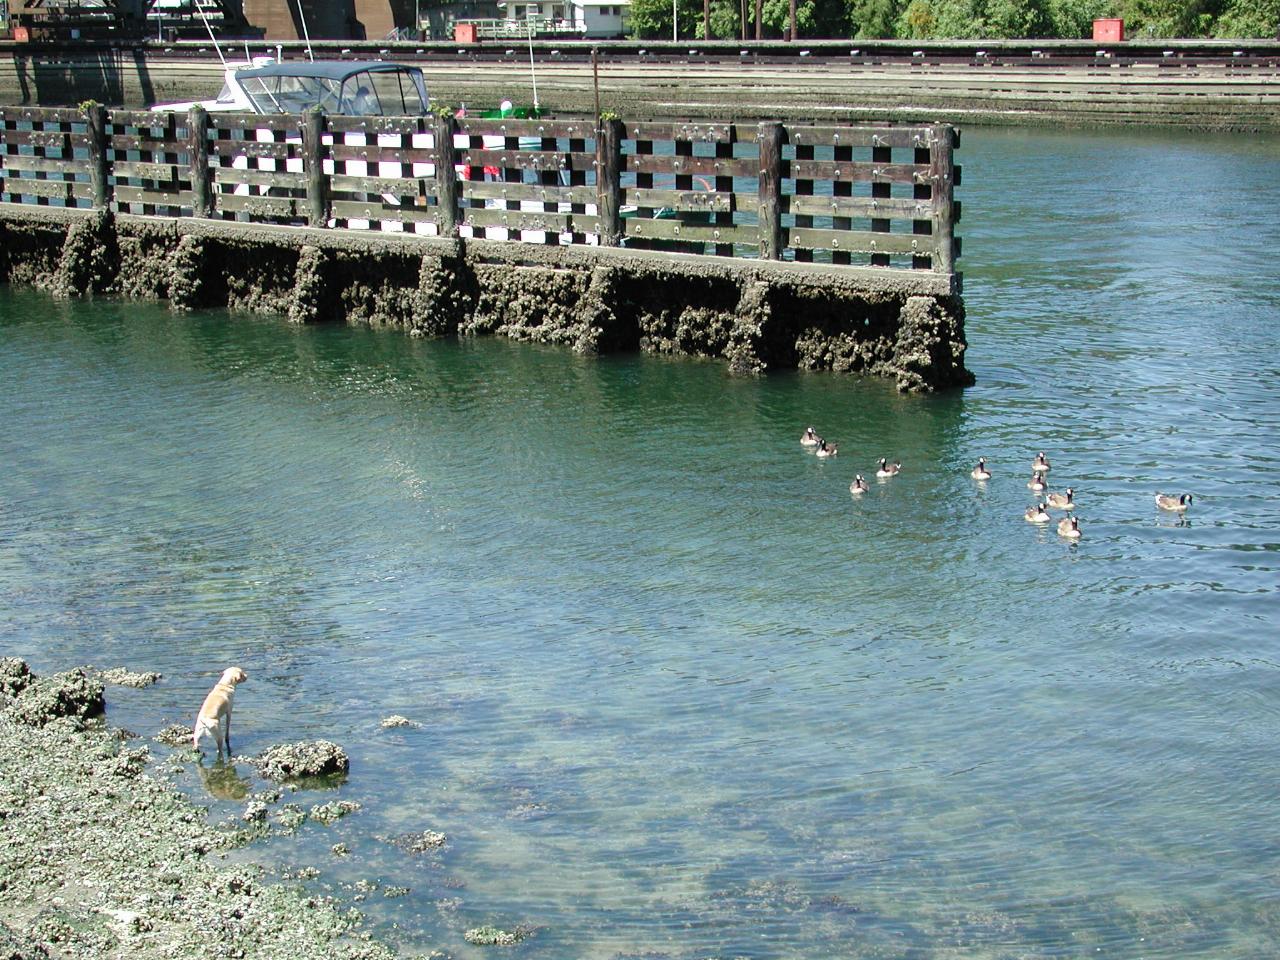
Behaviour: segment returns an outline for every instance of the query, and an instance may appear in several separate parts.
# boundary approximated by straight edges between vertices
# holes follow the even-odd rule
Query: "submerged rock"
[[[486,925],[481,927],[469,929],[464,934],[466,941],[474,945],[490,945],[507,946],[516,944],[525,939],[527,933],[518,927],[515,931],[505,931],[493,926]]]
[[[273,746],[254,761],[263,777],[278,781],[346,773],[349,767],[349,760],[344,751],[337,745],[325,740],[314,740]]]
[[[427,830],[420,832],[412,832],[389,838],[379,838],[386,842],[409,853],[423,853],[443,847],[447,841],[447,837],[443,833]]]
[[[61,718],[66,718],[77,728],[83,727],[88,719],[101,715],[105,710],[102,683],[88,675],[83,668],[77,669],[45,678],[35,679],[24,687],[9,709],[9,716],[18,723],[39,727]]]
[[[156,733],[152,739],[165,745],[173,747],[184,747],[191,746],[193,734],[192,728],[182,724],[172,724]]]
[[[380,723],[381,728],[419,727],[420,724],[401,715],[392,715],[383,719]]]
[[[361,805],[357,802],[348,800],[334,801],[310,807],[309,818],[327,826],[330,825],[348,814],[361,809]]]
[[[130,687],[140,689],[151,685],[163,678],[159,672],[132,672],[123,667],[117,667],[98,672],[98,678],[105,684]]]

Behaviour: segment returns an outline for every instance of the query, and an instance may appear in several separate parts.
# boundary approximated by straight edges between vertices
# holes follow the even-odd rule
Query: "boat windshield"
[[[341,76],[327,76],[305,73],[271,72],[264,75],[240,76],[239,81],[255,112],[264,114],[301,113],[316,106],[327,113],[363,116],[418,116],[426,113],[425,91],[420,72],[415,69],[380,69],[349,72]]]
[[[317,106],[327,112],[338,113],[342,86],[339,81],[327,78],[285,75],[244,78],[241,83],[244,90],[251,101],[255,112],[263,114],[286,113],[300,113]]]
[[[355,115],[416,116],[426,112],[427,106],[422,99],[420,87],[413,72],[406,70],[389,71],[381,70],[373,72],[361,72],[347,79],[343,86],[344,98],[341,105],[341,113]]]

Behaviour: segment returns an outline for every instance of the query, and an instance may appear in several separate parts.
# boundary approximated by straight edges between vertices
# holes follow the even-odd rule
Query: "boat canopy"
[[[328,113],[370,116],[413,116],[425,114],[428,109],[428,99],[422,72],[418,67],[382,61],[335,61],[303,62],[299,61],[269,64],[235,71],[234,78],[252,103],[253,111],[260,113],[300,113],[316,106]]]

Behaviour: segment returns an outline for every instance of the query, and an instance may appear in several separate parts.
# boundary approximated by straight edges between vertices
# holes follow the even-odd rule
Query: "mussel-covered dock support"
[[[926,391],[971,383],[964,361],[963,303],[939,282],[937,293],[922,288],[921,277],[885,275],[873,281],[834,267],[711,258],[619,248],[536,246],[496,242],[119,215],[112,213],[0,203],[0,279],[44,288],[57,296],[108,295],[169,301],[176,310],[220,306],[286,315],[297,323],[336,321],[400,329],[412,336],[502,335],[513,339],[566,345],[581,353],[633,350],[724,359],[737,374],[791,368],[856,372],[893,377],[902,390]]]
[[[221,305],[285,313],[298,322],[331,320],[397,327],[417,336],[496,334],[566,344],[584,353],[628,349],[723,358],[740,374],[795,367],[890,375],[905,390],[932,390],[966,383],[955,202],[957,132],[948,126],[836,126],[456,118],[452,115],[388,118],[142,112],[85,105],[80,109],[0,108],[0,280],[38,284],[60,295],[96,293],[167,299],[179,309]]]

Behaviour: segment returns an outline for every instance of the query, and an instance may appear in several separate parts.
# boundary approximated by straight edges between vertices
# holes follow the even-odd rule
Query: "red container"
[[[472,23],[455,23],[454,28],[454,41],[460,43],[474,43],[478,42],[476,25]]]
[[[25,26],[16,26],[13,31],[13,38],[15,42],[22,43],[29,42],[29,29]]]
[[[1124,19],[1112,18],[1103,18],[1093,20],[1093,41],[1098,42],[1107,42],[1112,43],[1124,41]]]

